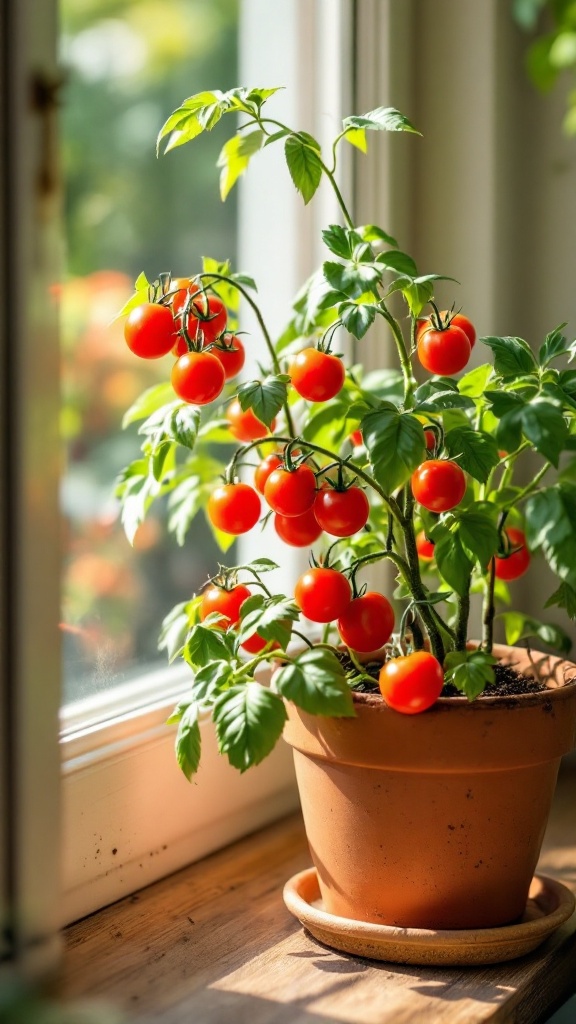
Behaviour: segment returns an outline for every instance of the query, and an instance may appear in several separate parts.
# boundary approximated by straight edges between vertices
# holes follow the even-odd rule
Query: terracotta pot
[[[292,745],[306,830],[325,908],[331,914],[377,924],[438,929],[493,927],[515,921],[523,913],[542,842],[561,757],[574,746],[576,735],[576,664],[517,648],[495,647],[495,654],[503,661],[547,683],[546,691],[514,697],[486,697],[470,703],[466,698],[442,698],[424,714],[409,716],[393,712],[377,695],[355,694],[356,719],[334,719],[312,716],[289,704],[284,737]]]

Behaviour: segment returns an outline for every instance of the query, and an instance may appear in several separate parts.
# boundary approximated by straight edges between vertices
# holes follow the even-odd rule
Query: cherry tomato
[[[255,490],[248,484],[239,482],[217,486],[210,496],[207,505],[207,515],[214,526],[226,533],[237,535],[247,532],[255,525],[259,518],[261,510],[261,502]]]
[[[217,612],[226,618],[219,624],[224,628],[228,625],[236,626],[240,620],[240,610],[242,603],[251,596],[251,592],[245,584],[238,584],[230,589],[212,584],[205,589],[203,593],[199,611],[201,621],[205,620],[210,613]]]
[[[269,642],[257,633],[255,633],[244,641],[240,646],[247,652],[253,654],[259,654]],[[281,645],[276,642],[272,644],[271,650],[278,649]]]
[[[175,317],[180,315],[189,297],[197,293],[201,289],[194,281],[189,278],[172,278],[167,292],[171,295],[170,304]]]
[[[287,517],[302,515],[313,506],[316,494],[316,477],[311,467],[304,463],[299,465],[296,469],[288,470],[283,467],[279,467],[271,472],[264,485],[264,497],[273,511]]]
[[[450,324],[459,327],[466,335],[470,343],[471,349],[474,345],[477,337],[476,329],[468,317],[461,313],[457,313],[452,315],[447,311],[440,311],[440,318],[441,322],[445,323],[447,318],[450,317]],[[418,320],[417,335],[417,340],[421,333],[431,325],[431,321],[429,317]]]
[[[334,355],[311,347],[303,350],[295,356],[290,365],[288,371],[295,389],[301,397],[314,402],[326,401],[334,397],[342,388],[345,378],[345,369],[341,359]]]
[[[316,622],[326,623],[341,617],[352,598],[350,585],[346,577],[335,569],[323,567],[316,567],[310,569],[298,578],[295,589],[295,600],[305,617]]]
[[[124,325],[124,334],[127,345],[133,353],[142,358],[149,359],[159,358],[170,352],[175,341],[176,329],[171,311],[168,307],[155,303],[143,303],[130,311]]]
[[[394,611],[391,604],[385,596],[376,592],[368,592],[363,595],[352,600],[338,619],[337,626],[340,637],[346,645],[356,651],[363,652],[374,651],[383,646],[390,639],[394,626]]]
[[[431,373],[442,375],[451,375],[457,373],[465,367],[469,360],[471,348],[468,337],[462,329],[452,325],[438,331],[431,326],[421,332],[417,342],[417,354],[422,366]]]
[[[221,392],[224,386],[225,378],[224,368],[219,360],[209,352],[197,352],[193,351],[186,353],[179,357],[173,367],[171,375],[171,382],[175,392],[184,401],[199,405],[204,405],[213,401]]]
[[[392,659],[383,665],[379,677],[379,684],[382,695],[387,705],[394,710],[407,714],[415,714],[426,710],[432,706],[440,695],[444,681],[442,666],[432,654],[424,651],[418,651],[409,655]]]
[[[200,293],[194,299],[190,307],[188,317],[188,329],[191,336],[194,329],[202,332],[204,344],[209,344],[213,342],[225,331],[227,322],[227,314],[225,305],[218,296],[210,294]]]
[[[267,427],[259,420],[251,409],[243,410],[238,399],[234,399],[227,408],[226,413],[226,418],[228,421],[230,433],[238,440],[243,442],[247,442],[260,439],[268,435],[269,431]],[[270,432],[273,432],[275,425],[275,420],[273,420],[270,427]]]
[[[254,475],[254,485],[261,494],[264,494],[264,488],[266,481],[272,472],[283,465],[282,457],[277,452],[273,452],[265,457],[256,468]]]
[[[344,490],[340,490],[330,487],[323,488],[317,492],[314,504],[314,513],[319,524],[325,532],[337,537],[348,537],[362,529],[365,525],[368,519],[370,508],[368,499],[364,491],[360,487],[352,486]]]
[[[210,350],[211,354],[215,355],[224,366],[226,380],[232,379],[240,372],[244,365],[245,361],[245,349],[240,339],[234,335],[227,335],[221,339],[222,343],[224,347],[215,346]]]
[[[275,513],[274,518],[274,526],[277,534],[285,543],[295,547],[309,547],[321,536],[323,531],[317,520],[312,507],[302,514],[297,516],[286,516]]]
[[[510,544],[510,548],[519,548],[505,557],[495,557],[495,573],[497,578],[506,581],[512,581],[523,575],[527,570],[531,561],[531,557],[526,545],[526,539],[523,531],[514,527],[507,527],[505,531]]]
[[[425,561],[431,561],[434,557],[434,543],[426,537],[425,531],[420,531],[416,538],[416,545],[419,558]]]
[[[457,463],[446,460],[432,459],[421,464],[412,475],[411,480],[412,490],[415,498],[422,506],[430,511],[437,513],[448,511],[458,505],[464,496],[466,489],[466,477],[463,471]]]
[[[357,429],[349,435],[349,439],[351,443],[354,447],[358,447],[364,444],[361,430]]]

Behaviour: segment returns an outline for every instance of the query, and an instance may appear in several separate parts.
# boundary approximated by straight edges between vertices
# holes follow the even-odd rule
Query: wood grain
[[[128,1020],[146,1024],[317,1024],[402,1024],[429,1021],[435,1024],[539,1024],[576,989],[576,915],[534,954],[509,964],[481,969],[443,969],[396,967],[335,953],[310,938],[284,908],[281,893],[285,879],[310,863],[300,816],[292,816],[66,929],[66,951],[59,989],[65,1000],[93,996],[125,1011]],[[567,765],[560,781],[539,869],[576,889],[576,767]]]

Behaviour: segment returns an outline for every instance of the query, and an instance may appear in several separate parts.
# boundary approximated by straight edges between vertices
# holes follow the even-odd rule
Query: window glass
[[[144,388],[169,377],[170,359],[139,361],[124,345],[122,321],[110,322],[131,291],[136,276],[143,270],[151,280],[164,270],[180,277],[198,272],[203,255],[236,259],[236,198],[220,203],[214,166],[224,137],[217,127],[192,149],[188,147],[155,160],[155,137],[166,116],[186,97],[205,88],[227,89],[237,84],[238,0],[60,0],[62,62],[68,73],[62,117],[62,155],[65,183],[65,277],[61,286],[62,354],[62,431],[66,447],[66,466],[62,482],[62,508],[65,534],[61,624],[64,650],[64,696],[66,703],[130,680],[165,657],[157,652],[158,624],[174,604],[188,599],[213,570],[219,556],[202,514],[195,521],[193,531],[181,549],[166,535],[161,512],[153,510],[137,534],[133,551],[124,536],[112,483],[119,470],[140,454],[136,426],[120,431],[123,412]]]

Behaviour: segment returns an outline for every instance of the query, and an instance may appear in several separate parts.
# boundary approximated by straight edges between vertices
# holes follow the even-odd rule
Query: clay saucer
[[[520,922],[495,928],[451,930],[435,930],[396,927],[367,923],[334,916],[323,909],[316,870],[312,867],[293,876],[285,885],[283,895],[286,906],[314,938],[335,949],[362,957],[402,964],[452,966],[484,965],[512,960],[533,951],[551,935],[574,911],[576,900],[572,892],[558,881],[541,875],[534,875],[525,912]]]

